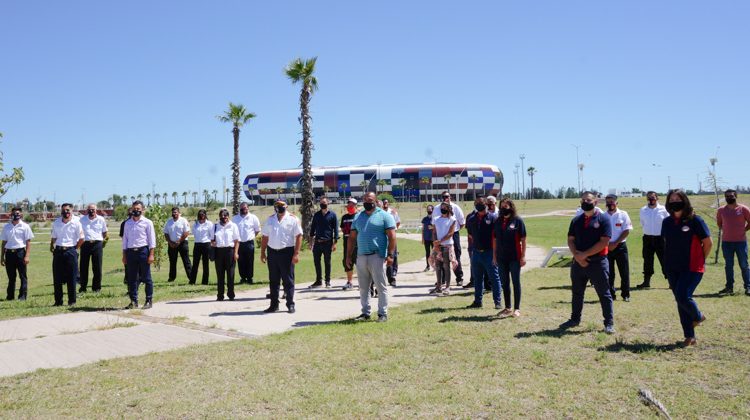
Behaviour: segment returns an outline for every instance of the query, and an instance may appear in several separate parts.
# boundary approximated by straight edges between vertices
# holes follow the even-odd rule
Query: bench
[[[565,256],[572,256],[572,254],[567,246],[563,247],[552,247],[541,264],[542,268],[546,267],[549,262],[553,256],[558,255],[560,260]]]
[[[399,230],[408,233],[420,233],[422,230],[422,225],[421,220],[402,220],[400,226]]]

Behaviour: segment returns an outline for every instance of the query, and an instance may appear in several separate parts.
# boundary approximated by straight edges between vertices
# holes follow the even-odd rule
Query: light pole
[[[579,158],[579,150],[581,146],[581,145],[570,144],[576,149],[576,161],[577,173],[578,191],[579,195],[582,192],[581,177],[582,166],[581,166]]]
[[[516,195],[515,199],[520,199],[519,190],[519,172],[520,164],[516,163],[515,166],[514,174],[515,188]]]
[[[523,174],[524,172],[524,164],[525,154],[522,154],[518,156],[521,161],[521,171],[520,175],[522,187],[522,192],[525,198],[526,193],[525,190],[525,182]]]

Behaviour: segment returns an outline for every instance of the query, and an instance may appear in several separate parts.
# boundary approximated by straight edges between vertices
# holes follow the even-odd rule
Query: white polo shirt
[[[168,234],[171,241],[176,243],[181,238],[183,234],[187,232],[189,235],[190,227],[188,221],[181,216],[175,221],[173,217],[168,219],[163,230],[163,233]]]
[[[453,210],[453,215],[458,223],[456,227],[456,232],[465,225],[465,217],[461,207],[451,201],[452,212]],[[433,222],[438,218],[442,216],[440,210],[440,206],[442,202],[434,204],[432,214]]]
[[[670,215],[663,205],[657,203],[656,208],[651,208],[647,205],[641,208],[640,213],[640,220],[644,235],[657,236],[661,236],[662,221]]]
[[[99,215],[95,215],[94,220],[90,219],[88,215],[87,215],[80,218],[79,220],[82,226],[84,233],[84,239],[87,241],[103,241],[103,234],[108,231],[107,228],[106,221],[103,217]]]
[[[268,247],[277,250],[289,247],[294,247],[296,243],[296,236],[303,233],[302,229],[298,220],[293,214],[285,213],[280,222],[276,214],[270,215],[262,229],[263,236],[268,237]]]
[[[240,242],[246,242],[252,240],[254,240],[257,234],[261,232],[261,226],[258,217],[251,213],[249,213],[245,217],[239,214],[232,217],[232,222],[237,225],[240,233]]]
[[[236,224],[229,221],[224,225],[217,223],[213,226],[215,227],[214,239],[216,242],[216,247],[219,248],[234,247],[234,242],[239,240],[240,236],[239,231]]]
[[[392,208],[389,207],[387,210],[387,214],[388,213],[393,217],[395,222],[397,225],[400,224],[400,218],[397,211]]]
[[[195,243],[209,243],[214,237],[214,223],[206,219],[203,224],[198,221],[194,223],[192,231],[194,237]]]
[[[80,218],[71,217],[70,221],[65,224],[59,216],[52,224],[51,238],[56,240],[54,241],[55,246],[72,247],[76,245],[79,240],[84,238],[84,234],[82,226],[80,222]]]
[[[622,210],[618,209],[613,213],[608,212],[610,211],[605,211],[604,214],[609,219],[611,226],[612,231],[612,235],[610,239],[610,243],[615,243],[625,231],[631,231],[633,228],[631,221],[627,212]],[[626,239],[620,242],[626,242]]]
[[[26,242],[34,238],[34,235],[29,225],[20,219],[16,225],[9,221],[3,228],[0,240],[6,241],[5,249],[20,249],[26,247]]]

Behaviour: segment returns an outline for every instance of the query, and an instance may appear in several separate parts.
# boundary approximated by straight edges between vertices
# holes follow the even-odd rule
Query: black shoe
[[[290,314],[294,314],[296,311],[295,305],[293,304],[288,306],[288,313]]]
[[[207,282],[202,282],[201,285],[209,285],[209,283]]]
[[[278,306],[274,305],[271,305],[271,306],[263,311],[265,313],[271,313],[278,312],[279,309]]]
[[[330,282],[326,282],[325,285],[326,288],[330,288],[331,287],[331,283]]]
[[[13,296],[7,296],[6,299],[7,301],[11,301],[15,300],[15,297]]]
[[[361,314],[357,317],[353,319],[356,321],[369,321],[371,318],[371,316],[367,314]]]
[[[397,285],[397,281],[394,279],[393,281],[389,281],[389,285],[393,287],[396,287]]]
[[[482,303],[477,302],[473,302],[473,303],[467,306],[466,305],[466,309],[469,309],[482,308]]]
[[[247,283],[250,285],[254,284],[254,280],[253,279],[249,279],[248,281],[247,279]]]
[[[474,287],[474,283],[470,281],[470,282],[463,286],[461,286],[465,289],[469,289]]]
[[[718,293],[721,294],[734,295],[734,291],[733,288],[725,287],[725,288],[719,291]]]
[[[387,322],[388,320],[388,319],[387,315],[378,315],[377,322]]]
[[[194,285],[197,283],[194,281],[189,281],[188,285],[189,284],[190,285]]]
[[[149,298],[149,300],[147,300],[142,308],[143,310],[152,308],[152,302]]]
[[[168,279],[168,282],[173,282],[176,280],[174,279]]]
[[[745,292],[745,295],[750,296],[750,288],[747,288]]]
[[[137,309],[138,307],[138,302],[136,301],[131,301],[129,305],[124,308],[127,309]]]
[[[622,297],[622,300],[625,302],[630,302],[630,297]]]
[[[223,301],[224,299],[224,297],[222,296],[217,296],[216,301]]]
[[[228,297],[229,301],[233,301],[235,300],[235,296],[230,296],[232,297]]]
[[[646,289],[650,288],[650,283],[645,281],[644,282],[636,286],[636,289]]]
[[[26,295],[20,295],[18,298],[19,301],[25,301],[27,299]]]
[[[319,288],[323,285],[321,281],[315,281],[314,283],[309,286],[309,288]]]
[[[81,294],[86,293],[87,291],[87,289],[83,288],[79,288],[78,293]]]
[[[456,282],[456,286],[459,287],[463,287],[462,284],[464,283],[460,280],[457,280]]]
[[[576,327],[580,325],[580,321],[577,321],[570,319],[569,320],[559,325],[559,328],[562,329],[566,329]]]
[[[269,293],[266,294],[266,299],[270,299],[271,298],[271,294]]]
[[[63,303],[61,302],[55,302],[53,306],[57,307],[59,306],[63,306]]]

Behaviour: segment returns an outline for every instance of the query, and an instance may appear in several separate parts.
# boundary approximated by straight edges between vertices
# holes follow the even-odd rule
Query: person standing
[[[254,261],[255,241],[256,237],[261,231],[260,221],[256,215],[250,213],[248,204],[243,202],[240,206],[240,214],[233,216],[232,221],[238,228],[240,234],[239,257],[237,262],[240,276],[240,283],[254,284]]]
[[[435,288],[429,292],[434,295],[449,295],[449,287],[452,267],[451,265],[456,263],[455,255],[453,247],[453,234],[457,224],[456,220],[452,213],[452,209],[450,205],[446,203],[441,203],[440,208],[441,216],[433,221],[430,217],[433,228],[428,230],[432,235],[433,247],[432,256],[432,260],[436,276],[436,281]]]
[[[613,303],[608,281],[609,267],[607,257],[609,241],[612,235],[612,230],[608,218],[600,211],[596,210],[597,198],[591,191],[586,191],[581,194],[581,208],[584,212],[572,219],[568,232],[568,246],[574,258],[570,273],[572,284],[572,314],[569,320],[560,325],[561,329],[572,328],[580,324],[584,300],[585,290],[589,281],[593,284],[598,295],[604,320],[604,332],[608,334],[614,334]]]
[[[63,306],[63,285],[67,286],[68,305],[73,306],[76,302],[76,284],[78,265],[78,252],[84,240],[84,233],[79,218],[74,218],[71,212],[72,204],[66,203],[61,206],[61,215],[52,224],[50,251],[53,255],[54,306]]]
[[[487,209],[488,213],[493,213],[496,217],[500,218],[500,211],[497,207],[497,198],[494,196],[490,195],[486,197],[486,199]]]
[[[430,265],[429,260],[433,245],[433,232],[434,226],[432,223],[432,213],[435,208],[431,205],[426,206],[427,215],[421,220],[422,228],[422,242],[425,250],[425,254],[426,266],[424,270],[426,272],[430,270]]]
[[[376,195],[372,192],[368,192],[363,197],[363,203],[364,211],[359,212],[353,223],[348,245],[346,265],[351,267],[352,255],[356,245],[357,253],[357,271],[360,291],[361,313],[355,320],[369,320],[371,311],[370,300],[370,285],[374,282],[378,292],[378,322],[385,322],[389,319],[387,314],[388,304],[388,291],[386,278],[385,267],[392,265],[396,246],[396,224],[394,218],[376,205]]]
[[[737,202],[737,191],[730,189],[724,192],[726,204],[717,210],[717,224],[722,233],[721,244],[723,256],[725,260],[725,268],[726,284],[724,289],[718,293],[723,294],[734,294],[734,258],[736,254],[746,295],[750,296],[750,270],[748,266],[748,247],[746,233],[750,228],[750,208]]]
[[[347,265],[346,259],[348,254],[348,241],[351,231],[351,225],[357,214],[357,200],[354,198],[349,198],[347,203],[346,212],[341,218],[340,226],[343,237],[343,253],[342,264],[343,264],[347,279],[346,283],[343,287],[344,291],[352,290],[353,286],[352,282],[353,278],[353,267],[356,263],[356,252],[352,252],[353,258],[351,262],[351,266]]]
[[[121,222],[119,232],[119,236],[121,239],[124,238],[125,225],[130,218],[132,213],[132,207],[128,207],[127,210],[127,214],[124,220]],[[123,264],[123,271],[124,273],[123,284],[128,285],[127,274],[127,268],[125,264]]]
[[[198,211],[198,218],[194,224],[192,229],[194,240],[192,270],[190,274],[190,284],[194,284],[197,282],[198,268],[201,263],[203,264],[202,277],[202,285],[209,285],[209,262],[212,251],[211,244],[214,238],[214,223],[208,220],[206,210],[202,209]]]
[[[398,249],[397,246],[393,254],[393,263],[386,268],[386,274],[388,282],[390,286],[396,287],[396,277],[398,273]],[[393,217],[396,227],[397,231],[400,227],[400,217],[398,213],[395,209],[391,208],[389,200],[384,199],[382,203],[382,207],[387,213]]]
[[[173,282],[176,278],[176,267],[178,253],[182,261],[186,274],[190,282],[190,277],[192,270],[189,255],[189,248],[188,237],[190,234],[190,227],[188,221],[181,216],[179,208],[175,206],[171,209],[172,218],[167,221],[163,229],[163,232],[168,244],[169,270],[168,282]]]
[[[473,303],[468,307],[481,309],[485,285],[484,278],[488,279],[492,293],[495,309],[502,309],[501,302],[501,286],[498,269],[493,254],[494,231],[497,218],[494,213],[488,213],[485,199],[478,196],[475,200],[475,213],[471,219],[467,219],[467,230],[470,234],[469,241],[472,245],[471,264],[472,276],[475,280],[475,290]]]
[[[142,309],[148,309],[152,307],[153,287],[153,281],[151,276],[150,267],[154,260],[154,251],[156,244],[155,232],[153,222],[143,215],[143,203],[139,200],[135,200],[132,205],[131,217],[125,224],[122,246],[123,253],[122,262],[126,265],[130,302],[126,309],[138,309],[138,291],[140,283],[145,283],[146,301]]]
[[[337,242],[339,238],[337,215],[328,209],[328,198],[322,197],[319,202],[320,210],[314,214],[311,225],[310,232],[310,247],[313,253],[314,264],[316,273],[316,280],[309,288],[317,288],[322,286],[322,277],[321,256],[324,256],[325,272],[325,285],[328,289],[331,285],[331,253],[335,252]]]
[[[526,240],[526,230],[524,220],[518,216],[514,202],[510,198],[506,198],[501,201],[499,210],[500,218],[495,224],[493,249],[494,253],[494,263],[498,266],[505,300],[505,308],[498,315],[503,317],[512,316],[516,317],[520,316],[521,287],[520,276],[521,267],[525,266]],[[513,287],[513,310],[511,310],[511,278]]]
[[[270,306],[263,312],[270,313],[279,311],[279,292],[280,284],[283,284],[288,311],[291,315],[296,312],[294,297],[295,286],[294,281],[294,267],[299,261],[299,255],[301,247],[303,231],[297,217],[287,212],[287,203],[282,199],[278,199],[274,204],[274,214],[268,218],[262,229],[261,256],[261,262],[268,264],[270,288]]]
[[[618,198],[615,194],[610,194],[605,197],[607,211],[603,214],[608,217],[612,230],[612,236],[609,243],[607,257],[609,265],[609,275],[610,293],[614,301],[616,298],[615,279],[616,281],[615,266],[616,264],[621,278],[621,296],[624,302],[630,302],[630,285],[628,249],[626,244],[626,240],[630,232],[633,228],[632,223],[627,212],[618,208]]]
[[[214,232],[212,246],[215,247],[215,264],[217,275],[217,301],[224,301],[225,277],[227,288],[227,296],[231,302],[235,299],[234,287],[235,263],[239,257],[239,248],[240,234],[237,225],[229,220],[229,211],[223,208],[219,213],[219,223],[214,225]]]
[[[695,214],[688,198],[684,191],[677,189],[668,192],[666,199],[669,216],[663,221],[662,232],[664,239],[664,265],[670,287],[677,303],[678,311],[685,339],[683,344],[687,346],[696,345],[695,328],[703,322],[706,318],[699,309],[693,297],[693,293],[699,284],[705,271],[705,259],[709,254],[712,247],[712,241],[709,230],[703,219]]]
[[[29,225],[22,220],[22,209],[19,207],[14,207],[11,212],[11,222],[4,225],[2,232],[2,245],[0,257],[0,264],[6,267],[6,273],[8,276],[8,283],[6,300],[10,301],[15,299],[15,291],[16,273],[20,280],[20,285],[18,297],[20,301],[26,300],[28,287],[27,270],[31,245],[31,240],[35,237]]]
[[[457,286],[461,286],[463,282],[463,270],[461,264],[461,257],[462,253],[460,241],[460,230],[466,223],[464,214],[461,207],[451,201],[451,194],[447,191],[443,191],[442,195],[441,195],[443,202],[447,202],[452,207],[452,211],[458,223],[457,229],[454,233],[453,243],[455,256],[457,261],[457,265],[454,271]],[[440,211],[433,210],[433,220],[440,216]],[[434,208],[438,209],[441,203],[437,203]],[[468,284],[467,287],[471,287]]]
[[[87,214],[79,219],[84,232],[84,242],[81,247],[80,272],[80,282],[79,293],[86,293],[88,285],[88,275],[89,261],[92,265],[92,292],[97,293],[101,292],[103,248],[108,240],[108,231],[106,221],[103,217],[97,214],[97,206],[92,203],[87,206]]]
[[[643,240],[642,255],[644,263],[644,282],[635,287],[639,289],[650,287],[650,280],[654,273],[654,254],[658,258],[659,262],[662,267],[662,272],[666,278],[663,266],[663,239],[661,234],[662,222],[669,215],[665,207],[658,203],[658,194],[652,190],[647,193],[647,205],[641,208],[640,213],[640,221],[643,232]]]

